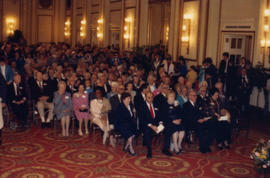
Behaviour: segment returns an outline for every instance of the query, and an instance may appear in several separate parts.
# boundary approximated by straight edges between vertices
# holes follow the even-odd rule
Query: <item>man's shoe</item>
[[[47,124],[43,122],[42,121],[41,126],[42,129],[45,128],[45,124]]]
[[[219,150],[222,150],[223,148],[221,144],[218,144],[217,147]]]
[[[146,157],[149,159],[152,158],[152,153],[148,152]]]
[[[47,122],[49,123],[46,123],[46,128],[51,128],[51,123]]]
[[[206,152],[212,152],[209,146],[207,149],[206,147]]]
[[[168,156],[173,156],[172,153],[167,150],[163,150],[162,153]]]
[[[199,148],[199,151],[204,154],[206,153],[206,149],[204,148]]]

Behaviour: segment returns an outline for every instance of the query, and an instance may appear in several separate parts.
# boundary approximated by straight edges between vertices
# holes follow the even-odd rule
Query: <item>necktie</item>
[[[19,84],[16,84],[16,87],[17,95],[20,95]]]
[[[150,104],[150,112],[153,119],[154,117],[154,112],[152,106],[152,104]]]
[[[41,81],[37,82],[39,83],[39,86],[41,90],[42,93],[43,91],[43,86]]]

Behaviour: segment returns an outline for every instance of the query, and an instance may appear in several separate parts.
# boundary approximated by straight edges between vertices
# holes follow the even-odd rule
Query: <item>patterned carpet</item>
[[[31,178],[34,177],[47,178],[60,177],[58,178],[69,177],[74,178],[97,177],[176,177],[182,178],[197,177],[212,177],[216,178],[221,177],[241,177],[245,178],[252,177],[260,177],[254,169],[253,162],[249,158],[249,153],[259,138],[269,138],[269,135],[264,135],[256,131],[251,131],[250,137],[247,142],[241,139],[237,143],[233,144],[230,150],[217,151],[213,146],[213,152],[208,154],[200,154],[194,146],[185,149],[185,152],[181,155],[170,157],[165,156],[160,153],[160,146],[156,145],[153,151],[153,159],[146,159],[145,155],[146,149],[141,146],[141,139],[136,147],[137,157],[132,157],[121,151],[121,144],[114,148],[101,144],[101,136],[99,132],[93,135],[81,137],[76,134],[68,138],[61,137],[52,129],[42,129],[32,128],[23,132],[5,131],[3,134],[3,143],[0,147],[0,178],[15,177]]]

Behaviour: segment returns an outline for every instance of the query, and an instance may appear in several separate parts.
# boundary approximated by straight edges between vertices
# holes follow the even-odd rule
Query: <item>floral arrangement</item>
[[[257,145],[256,148],[254,148],[250,156],[254,161],[256,168],[260,169],[264,169],[262,171],[270,170],[270,140],[268,141],[264,141],[266,140],[261,139]]]

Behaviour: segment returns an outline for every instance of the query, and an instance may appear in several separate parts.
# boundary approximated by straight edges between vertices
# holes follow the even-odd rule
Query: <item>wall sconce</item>
[[[183,19],[182,32],[182,36],[181,38],[182,44],[186,45],[187,50],[187,54],[189,54],[190,45],[190,41],[191,27],[191,23],[192,15],[190,14],[184,14]]]
[[[70,26],[71,24],[69,18],[65,23],[64,32],[64,36],[67,38],[71,37],[70,36]]]
[[[103,19],[101,18],[97,20],[98,25],[97,28],[97,38],[100,40],[102,40],[103,34]]]
[[[270,14],[270,9],[265,9],[264,14],[264,16],[269,16]]]
[[[14,34],[15,26],[15,19],[13,18],[8,18],[6,19],[7,29],[7,33],[8,37],[9,35],[13,35]]]
[[[132,18],[130,17],[129,17],[125,18],[124,35],[124,39],[126,40],[129,40],[131,36],[131,26]]]
[[[80,33],[80,37],[84,38],[86,35],[86,21],[84,18],[81,22]]]
[[[269,25],[264,25],[264,30],[265,32],[269,32]]]
[[[262,47],[263,59],[263,66],[265,63],[265,56],[268,55],[268,59],[270,63],[270,48],[269,31],[270,31],[269,22],[270,11],[269,6],[269,0],[267,0],[266,3],[266,9],[264,11],[264,15],[263,19],[264,18],[263,30],[264,34],[263,32],[263,37],[261,41],[260,40],[261,49]]]
[[[169,27],[167,27],[166,30],[165,34],[165,38],[166,42],[168,41],[169,37]]]

